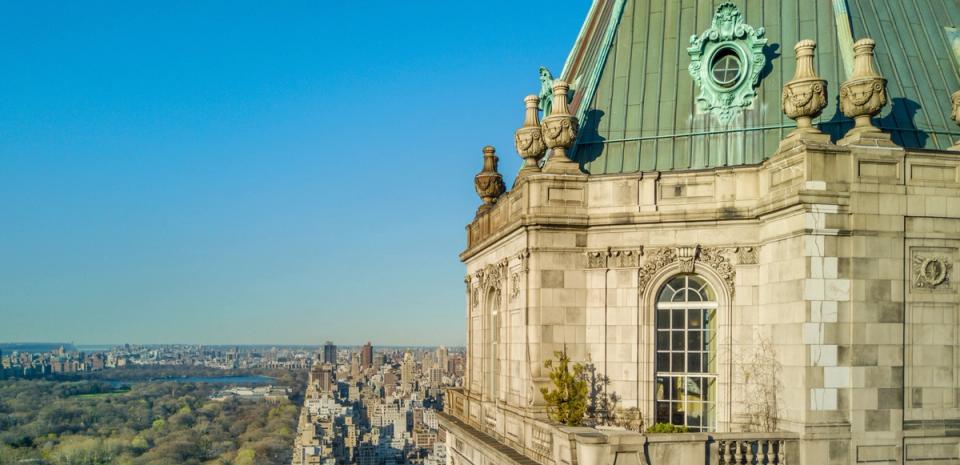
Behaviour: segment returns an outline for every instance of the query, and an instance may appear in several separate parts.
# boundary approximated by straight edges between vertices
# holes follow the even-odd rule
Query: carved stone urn
[[[567,93],[570,86],[564,81],[556,79],[553,83],[553,101],[550,115],[543,120],[541,127],[543,138],[546,144],[552,151],[545,164],[543,171],[547,173],[558,174],[582,174],[579,164],[569,159],[566,151],[571,148],[576,139],[578,127],[578,121],[576,117],[570,114],[567,101]]]
[[[479,214],[488,210],[494,205],[499,197],[505,192],[505,188],[501,174],[497,171],[498,159],[495,153],[495,148],[491,146],[487,146],[483,148],[483,169],[475,177],[475,188],[476,192],[483,202],[476,212]]]
[[[951,119],[960,125],[960,89],[951,95],[952,110],[951,113]],[[960,140],[954,142],[956,143],[949,150],[960,151]]]
[[[796,70],[793,79],[785,84],[782,96],[782,110],[790,118],[796,120],[797,128],[787,137],[801,136],[807,134],[822,134],[820,130],[812,125],[812,119],[819,115],[827,104],[826,81],[818,76],[814,70],[813,59],[816,42],[812,40],[802,40],[795,45],[797,57]]]
[[[852,76],[840,85],[840,110],[847,116],[855,120],[855,127],[849,131],[844,139],[848,141],[852,137],[860,137],[867,135],[872,138],[890,138],[871,123],[871,118],[879,113],[887,102],[886,87],[886,81],[875,68],[873,52],[876,44],[874,40],[867,38],[858,41],[853,45],[854,51],[854,67]]]
[[[543,139],[538,114],[539,103],[540,99],[535,95],[529,95],[524,99],[525,105],[525,116],[522,127],[515,132],[515,146],[524,163],[516,179],[515,183],[524,176],[530,173],[540,172],[539,161],[544,155],[547,148]]]

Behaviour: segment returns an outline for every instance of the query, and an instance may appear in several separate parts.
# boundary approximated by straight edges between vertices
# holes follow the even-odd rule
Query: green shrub
[[[685,426],[681,425],[676,425],[668,423],[656,423],[650,427],[645,431],[648,433],[685,433],[689,432],[689,428]]]

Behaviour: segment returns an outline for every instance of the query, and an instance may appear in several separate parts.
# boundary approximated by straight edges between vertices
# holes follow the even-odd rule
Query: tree
[[[571,372],[570,360],[565,350],[553,353],[557,359],[556,363],[552,360],[545,361],[544,367],[551,370],[549,376],[554,385],[554,389],[540,388],[548,407],[548,412],[551,419],[569,426],[579,426],[585,417],[588,401],[588,384],[583,375],[584,367],[581,363],[574,363]]]
[[[614,392],[610,392],[608,388],[610,383],[609,377],[599,372],[593,363],[588,363],[583,367],[582,378],[588,385],[588,401],[585,414],[587,426],[596,426],[600,425],[607,426],[614,425],[618,426],[616,411],[620,397]]]
[[[740,364],[741,373],[745,387],[745,408],[748,421],[744,430],[760,432],[772,432],[777,430],[778,425],[779,407],[778,403],[781,386],[780,378],[781,365],[778,360],[776,348],[770,339],[764,336],[759,336],[755,351],[744,356]]]

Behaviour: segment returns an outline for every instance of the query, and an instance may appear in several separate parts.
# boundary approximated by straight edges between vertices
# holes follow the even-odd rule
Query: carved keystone
[[[525,116],[523,124],[515,133],[515,146],[518,153],[524,162],[515,183],[526,174],[540,172],[539,161],[545,154],[547,148],[542,136],[542,132],[538,118],[538,107],[540,99],[535,95],[529,95],[524,99],[525,105]]]
[[[543,138],[548,148],[553,149],[545,165],[543,171],[547,173],[558,174],[582,174],[579,164],[569,159],[566,153],[572,146],[576,139],[578,127],[578,121],[576,117],[570,114],[567,101],[568,84],[562,80],[554,80],[553,85],[553,101],[550,115],[543,120],[541,127]]]
[[[495,148],[491,146],[487,146],[483,148],[483,169],[475,177],[475,191],[484,203],[478,209],[477,214],[483,213],[491,208],[505,191],[505,188],[501,174],[497,170],[498,158],[495,154]]]
[[[875,139],[884,139],[889,140],[890,136],[885,134],[872,124],[871,118],[879,113],[887,102],[886,89],[886,81],[875,68],[873,51],[876,45],[874,40],[868,38],[857,41],[854,45],[854,70],[851,78],[840,85],[840,109],[847,116],[855,120],[855,126],[840,143],[851,143],[864,137]]]
[[[785,84],[782,96],[782,109],[786,115],[797,122],[797,129],[791,132],[788,137],[801,137],[805,134],[822,134],[820,130],[812,125],[812,119],[819,115],[827,103],[826,81],[818,76],[814,70],[813,59],[816,42],[812,40],[802,40],[795,45],[797,57],[796,71],[793,79]]]

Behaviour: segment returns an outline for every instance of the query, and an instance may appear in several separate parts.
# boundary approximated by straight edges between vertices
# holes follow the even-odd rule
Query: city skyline
[[[168,9],[109,2],[98,5],[8,5],[0,31],[9,65],[1,84],[0,141],[0,214],[7,226],[0,241],[0,342],[70,341],[78,343],[310,344],[338,338],[401,345],[463,345],[462,276],[456,255],[465,248],[463,225],[475,200],[472,183],[484,144],[498,146],[502,169],[510,180],[521,164],[512,147],[512,131],[521,123],[523,95],[538,92],[537,68],[543,64],[559,72],[589,4],[567,1],[568,14],[551,16],[552,28],[532,27],[528,18],[541,14],[543,5],[502,2],[460,5],[456,16],[435,4],[370,3],[364,6],[293,4],[282,10],[252,3],[191,4]]]

